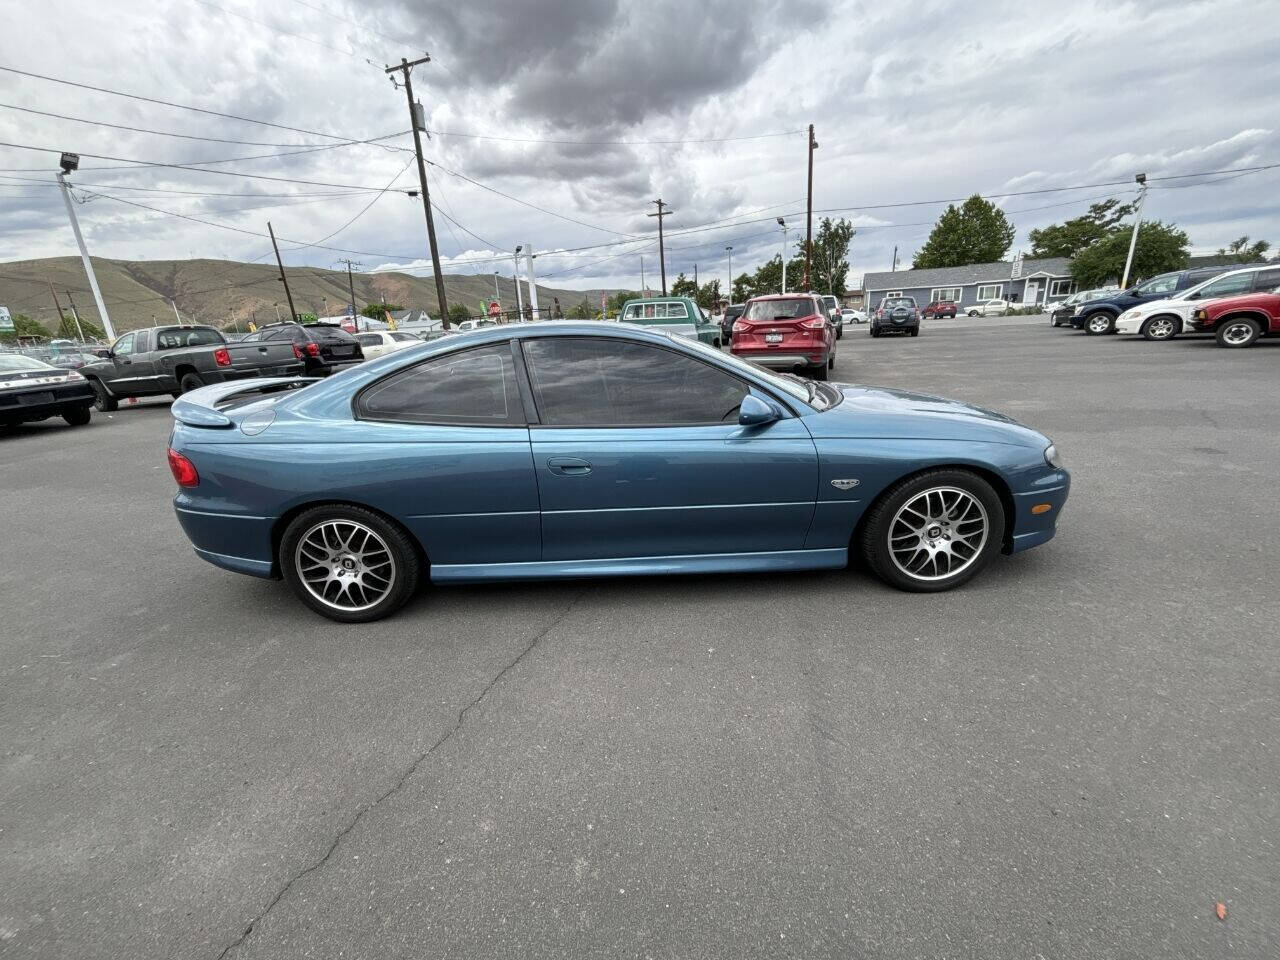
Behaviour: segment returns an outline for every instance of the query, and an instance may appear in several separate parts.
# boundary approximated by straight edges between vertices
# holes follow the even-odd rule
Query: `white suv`
[[[975,304],[965,309],[966,314],[971,317],[996,315],[1001,317],[1009,309],[1010,303],[1003,299],[991,299],[979,304]]]
[[[1142,303],[1122,313],[1115,322],[1115,332],[1119,334],[1140,334],[1149,340],[1161,341],[1171,339],[1187,328],[1191,315],[1204,301],[1248,293],[1255,289],[1255,282],[1262,289],[1270,289],[1280,284],[1280,268],[1272,266],[1253,266],[1225,273],[1182,291],[1174,297]]]

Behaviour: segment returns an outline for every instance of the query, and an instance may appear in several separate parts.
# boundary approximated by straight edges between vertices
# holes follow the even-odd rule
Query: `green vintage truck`
[[[625,302],[619,319],[624,322],[650,327],[657,327],[671,333],[699,340],[709,345],[721,347],[721,330],[718,324],[710,321],[692,299],[684,297],[657,297],[644,299],[633,299]]]

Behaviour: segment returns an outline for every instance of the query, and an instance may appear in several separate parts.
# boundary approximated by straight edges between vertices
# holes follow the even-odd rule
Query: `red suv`
[[[1252,346],[1259,338],[1270,335],[1280,335],[1280,293],[1270,291],[1253,293],[1214,300],[1195,311],[1189,325],[1194,332],[1214,333],[1220,346],[1236,348]]]
[[[732,330],[731,353],[737,357],[771,368],[789,370],[801,368],[816,380],[827,380],[829,370],[834,369],[836,353],[836,335],[819,297],[800,294],[783,294],[753,298],[747,304],[742,316],[735,321]]]
[[[930,303],[923,309],[922,316],[927,317],[934,317],[955,318],[957,315],[957,306],[954,301],[946,300],[938,300]]]

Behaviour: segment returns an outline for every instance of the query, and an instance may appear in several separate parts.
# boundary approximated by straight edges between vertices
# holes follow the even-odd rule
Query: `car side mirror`
[[[738,421],[741,426],[757,426],[771,423],[781,418],[781,412],[775,405],[749,393],[743,400],[739,408],[739,416]]]

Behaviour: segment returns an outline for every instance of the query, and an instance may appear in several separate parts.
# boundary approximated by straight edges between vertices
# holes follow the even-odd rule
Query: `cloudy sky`
[[[385,63],[432,54],[412,77],[433,135],[426,144],[441,253],[450,272],[511,272],[510,251],[520,242],[537,248],[539,279],[564,287],[638,286],[642,255],[651,280],[658,266],[653,198],[669,202],[667,276],[699,266],[701,277],[727,276],[726,246],[732,245],[734,273],[757,265],[779,248],[778,214],[803,229],[806,124],[816,124],[814,206],[854,220],[851,280],[890,265],[894,246],[908,262],[947,200],[978,192],[999,197],[1025,246],[1027,230],[1082,212],[1091,200],[1128,194],[1136,171],[1154,179],[1146,213],[1186,228],[1197,251],[1210,251],[1243,233],[1280,243],[1280,170],[1158,181],[1154,178],[1280,163],[1280,103],[1273,74],[1280,52],[1274,0],[1202,2],[850,2],[749,0],[103,0],[45,4],[0,0],[0,67],[202,109],[202,113],[10,72],[0,72],[0,142],[0,178],[0,262],[76,252],[53,177],[57,156],[22,146],[79,151],[79,215],[93,254],[121,258],[268,258],[267,220],[284,239],[286,263],[328,266],[347,256],[370,268],[430,269],[421,202],[404,193],[417,185],[405,98],[382,71]]]

